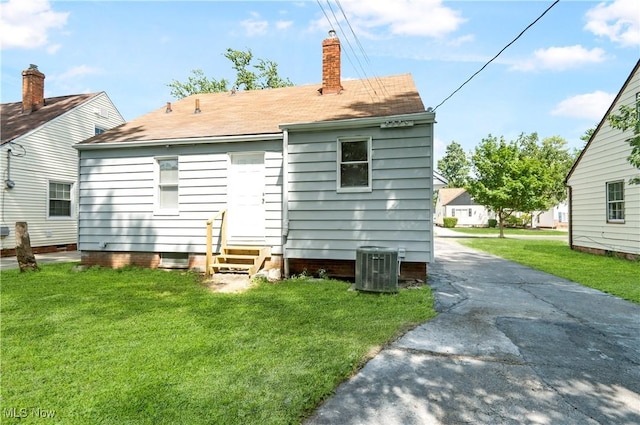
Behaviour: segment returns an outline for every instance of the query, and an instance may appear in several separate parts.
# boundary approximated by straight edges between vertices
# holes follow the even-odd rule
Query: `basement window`
[[[189,253],[162,252],[160,255],[160,262],[159,267],[164,268],[188,268],[189,260]]]
[[[606,182],[607,202],[607,222],[614,223],[624,223],[624,181],[618,181],[614,182]]]
[[[337,192],[370,192],[372,189],[372,178],[371,173],[372,169],[371,152],[371,138],[344,138],[338,139],[337,146]]]

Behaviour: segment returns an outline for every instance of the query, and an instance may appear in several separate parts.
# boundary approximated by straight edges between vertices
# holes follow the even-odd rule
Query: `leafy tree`
[[[544,186],[546,190],[538,195],[540,196],[541,211],[547,210],[565,200],[567,196],[567,192],[564,183],[564,179],[573,164],[577,154],[570,153],[567,147],[567,141],[558,136],[554,136],[543,139],[540,144],[537,133],[533,133],[529,136],[521,135],[519,139],[522,154],[536,158],[541,162],[545,172],[544,177],[548,180]]]
[[[640,100],[638,100],[635,107],[633,107],[626,105],[621,105],[617,114],[610,114],[608,118],[609,123],[613,128],[624,132],[630,129],[633,129],[633,136],[625,140],[632,148],[631,153],[627,159],[630,164],[640,170]],[[640,175],[632,177],[629,181],[630,184],[640,184]]]
[[[438,161],[437,166],[438,171],[447,179],[447,187],[455,188],[464,187],[468,178],[470,170],[470,163],[468,158],[462,147],[459,143],[452,141],[446,148],[446,152],[443,158]]]
[[[525,212],[541,210],[546,206],[546,198],[542,195],[551,191],[551,179],[546,170],[548,166],[542,159],[537,142],[537,133],[527,136],[521,135],[517,141],[506,142],[503,137],[497,138],[490,135],[477,146],[471,157],[471,168],[473,176],[469,179],[466,189],[475,201],[485,206],[496,213],[500,230],[500,237],[504,237],[504,223],[515,212]]]
[[[595,128],[590,128],[585,131],[585,132],[580,138],[584,143],[585,146],[588,141],[589,141],[593,134],[595,130]]]
[[[236,79],[232,87],[241,90],[251,90],[291,86],[294,84],[287,78],[283,79],[278,73],[278,64],[270,60],[258,59],[256,64],[252,63],[254,58],[251,50],[241,51],[228,48],[224,56],[232,63],[232,67],[236,72]],[[219,80],[212,78],[207,78],[203,71],[199,69],[195,69],[185,82],[174,80],[167,85],[171,90],[170,94],[174,97],[180,99],[193,94],[202,93],[223,92],[229,90],[229,81],[223,78]]]

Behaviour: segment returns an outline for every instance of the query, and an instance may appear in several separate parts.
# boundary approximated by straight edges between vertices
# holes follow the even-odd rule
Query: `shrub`
[[[489,228],[493,228],[497,227],[498,221],[495,219],[489,219],[488,222],[488,226]]]
[[[443,220],[443,224],[445,228],[455,228],[456,224],[457,226],[458,218],[456,217],[444,217]]]

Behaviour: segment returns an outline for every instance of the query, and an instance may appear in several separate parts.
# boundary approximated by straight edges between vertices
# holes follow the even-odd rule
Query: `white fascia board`
[[[178,146],[202,144],[232,143],[266,141],[283,139],[283,133],[271,133],[269,134],[246,135],[236,136],[223,136],[213,137],[169,139],[147,140],[142,141],[122,142],[87,144],[76,144],[73,147],[80,151],[87,150],[116,149],[119,148],[129,148],[146,147],[165,146],[169,145],[174,146]]]
[[[413,121],[418,124],[431,123],[435,122],[435,112],[421,112],[410,114],[394,115],[375,117],[356,118],[341,120],[315,122],[291,123],[280,124],[279,127],[284,130],[303,131],[324,130],[337,129],[354,128],[370,126],[378,126],[388,121]]]

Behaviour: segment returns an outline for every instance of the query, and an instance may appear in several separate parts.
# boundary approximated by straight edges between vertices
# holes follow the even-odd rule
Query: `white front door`
[[[264,153],[231,153],[230,158],[230,166],[228,180],[228,243],[232,245],[263,245],[265,241],[265,221],[264,198],[265,193],[264,170]]]

